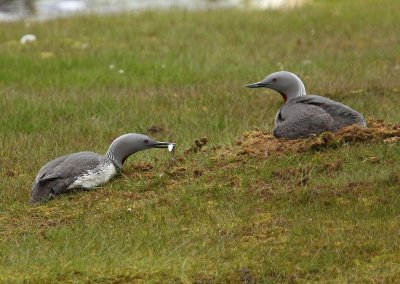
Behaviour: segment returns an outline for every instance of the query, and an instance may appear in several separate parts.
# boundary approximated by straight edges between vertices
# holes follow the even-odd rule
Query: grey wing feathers
[[[349,107],[345,105],[323,97],[310,95],[312,96],[303,96],[291,100],[283,106],[281,108],[276,117],[276,126],[274,130],[274,135],[277,137],[283,137],[291,139],[308,136],[312,134],[316,134],[328,131],[336,131],[341,128],[355,124],[366,127],[366,122],[362,115]]]
[[[52,169],[56,167],[65,160],[68,156],[63,156],[49,162],[40,169],[35,179],[37,181],[44,177],[45,174],[47,173]]]
[[[366,122],[364,118],[361,114],[349,107],[345,105],[340,103],[321,96],[309,95],[311,96],[304,96],[298,99],[297,98],[297,103],[317,106],[321,108],[329,114],[333,119],[333,124],[332,126],[335,131],[343,127],[355,124],[359,124],[361,126],[366,127]]]
[[[48,163],[40,169],[35,181],[32,186],[31,202],[34,203],[44,201],[51,197],[53,195],[57,195],[66,192],[71,184],[80,176],[91,170],[94,171],[104,163],[108,159],[93,152],[80,152],[58,158]]]
[[[100,163],[103,157],[95,153],[91,152],[80,152],[64,156],[49,162],[40,170],[36,178],[36,182],[43,182],[47,180],[58,179],[74,180],[78,176],[88,171],[96,168]]]
[[[332,117],[319,107],[312,105],[287,104],[282,107],[278,116],[276,127],[274,128],[273,135],[279,138],[282,137],[292,139],[308,136],[314,134],[332,130],[332,125],[333,121]]]

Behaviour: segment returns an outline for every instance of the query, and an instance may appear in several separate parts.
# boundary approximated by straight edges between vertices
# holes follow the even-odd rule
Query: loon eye
[[[145,139],[144,142],[146,144],[150,141],[147,139]]]
[[[272,81],[275,82],[277,81],[277,78],[273,78]]]

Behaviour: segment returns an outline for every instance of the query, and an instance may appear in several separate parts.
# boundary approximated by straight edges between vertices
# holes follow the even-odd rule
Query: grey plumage
[[[51,161],[40,169],[35,179],[32,190],[32,198],[31,202],[36,202],[49,197],[58,195],[68,191],[68,187],[72,184],[81,176],[91,171],[94,172],[99,172],[110,160],[106,157],[93,152],[89,152],[79,152],[64,156]]]
[[[365,121],[362,115],[347,106],[324,97],[309,95],[311,96],[298,97],[290,100],[280,108],[276,117],[274,131],[273,129],[274,136],[287,138],[291,139],[308,136],[312,134],[316,134],[327,131],[334,132],[346,126],[349,126],[355,124],[366,127]]]
[[[366,128],[366,122],[364,118],[361,114],[347,106],[324,97],[313,95],[307,96],[303,82],[294,74],[286,71],[281,71],[270,74],[263,80],[257,83],[246,86],[252,88],[266,87],[278,91],[284,99],[285,103],[278,111],[275,117],[275,127],[273,131],[274,137],[292,139],[309,136],[327,131],[334,132],[344,127],[356,124]]]
[[[112,142],[106,154],[102,155],[92,152],[85,151],[63,156],[49,162],[39,170],[32,187],[32,191],[31,202],[34,203],[44,201],[53,196],[65,193],[74,188],[89,188],[98,186],[106,182],[118,173],[126,159],[134,153],[143,150],[153,148],[166,148],[172,143],[155,141],[144,135],[131,133],[120,136]]]

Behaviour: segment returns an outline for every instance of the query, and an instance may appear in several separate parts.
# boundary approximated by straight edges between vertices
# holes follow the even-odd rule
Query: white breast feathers
[[[116,175],[117,171],[115,167],[112,163],[107,163],[100,168],[94,171],[89,171],[82,175],[68,187],[68,189],[80,187],[86,188],[90,188],[102,185],[103,184],[110,180],[112,177]]]

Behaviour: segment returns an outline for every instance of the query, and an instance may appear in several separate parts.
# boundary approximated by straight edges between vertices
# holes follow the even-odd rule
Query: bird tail
[[[358,123],[359,125],[366,128],[368,127],[365,119],[363,115],[360,113],[360,119]]]
[[[47,201],[51,196],[51,194],[53,190],[53,183],[50,182],[50,183],[42,181],[38,180],[40,181],[35,181],[32,186],[32,189],[30,203],[37,203]]]

